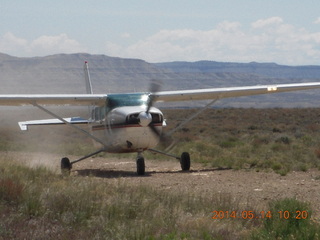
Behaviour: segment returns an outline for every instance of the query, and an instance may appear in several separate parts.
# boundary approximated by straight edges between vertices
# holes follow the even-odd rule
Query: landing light
[[[266,89],[269,91],[277,91],[277,86],[271,86]]]

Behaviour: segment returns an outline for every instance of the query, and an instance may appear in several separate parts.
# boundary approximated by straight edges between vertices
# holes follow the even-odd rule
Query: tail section
[[[85,61],[84,68],[85,81],[86,85],[86,93],[89,94],[93,94],[91,81],[90,79],[90,75],[89,70],[88,63],[89,62]]]

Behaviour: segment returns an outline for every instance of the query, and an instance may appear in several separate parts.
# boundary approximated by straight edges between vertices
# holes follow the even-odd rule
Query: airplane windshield
[[[134,93],[130,94],[112,94],[108,95],[107,106],[109,109],[110,110],[117,107],[128,106],[140,106],[145,105],[146,107],[148,100],[148,95],[145,93]]]

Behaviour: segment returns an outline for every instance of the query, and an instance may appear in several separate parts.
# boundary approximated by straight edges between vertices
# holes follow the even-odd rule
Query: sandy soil
[[[208,196],[214,194],[225,193],[236,200],[239,204],[240,211],[245,210],[265,211],[269,209],[267,204],[270,200],[288,197],[296,197],[298,200],[310,202],[313,210],[313,216],[316,220],[320,218],[320,172],[316,169],[305,172],[291,172],[285,176],[281,176],[272,172],[257,172],[254,170],[230,170],[213,169],[202,167],[202,165],[193,163],[190,172],[181,172],[179,162],[173,161],[146,160],[146,172],[145,176],[138,176],[136,173],[136,165],[134,159],[114,158],[98,158],[91,158],[74,165],[71,175],[80,177],[93,176],[102,181],[117,181],[120,179],[128,184],[139,185],[143,184],[150,185],[156,188],[163,189],[170,191],[185,191]],[[60,175],[60,156],[46,154],[14,153],[7,153],[11,158],[18,159],[30,166],[45,165]]]

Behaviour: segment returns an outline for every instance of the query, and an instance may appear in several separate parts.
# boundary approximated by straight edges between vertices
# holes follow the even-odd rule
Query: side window
[[[100,119],[98,120],[104,120],[106,115],[106,108],[105,107],[101,107],[100,110]]]
[[[92,109],[91,114],[91,120],[94,121],[95,119],[95,109]]]
[[[104,119],[106,116],[108,109],[109,108],[103,107],[95,107],[92,111],[91,116],[92,120],[97,121],[99,121],[104,120]]]
[[[100,109],[101,108],[97,107],[94,109],[94,119],[95,121],[99,121],[100,119]]]

